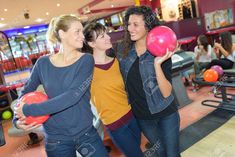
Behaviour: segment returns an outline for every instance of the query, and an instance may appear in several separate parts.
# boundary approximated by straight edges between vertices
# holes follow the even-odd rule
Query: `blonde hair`
[[[70,25],[71,23],[76,21],[80,22],[79,18],[77,16],[69,15],[60,15],[62,16],[52,18],[47,31],[46,38],[47,36],[47,41],[52,44],[56,44],[57,42],[61,42],[61,40],[58,32],[60,31],[58,30],[63,30],[65,33],[70,27]]]

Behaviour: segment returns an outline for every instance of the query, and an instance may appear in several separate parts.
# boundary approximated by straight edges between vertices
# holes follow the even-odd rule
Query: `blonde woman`
[[[91,55],[82,53],[77,50],[83,47],[84,38],[82,25],[77,17],[69,15],[63,15],[52,19],[47,33],[48,39],[51,43],[60,43],[60,48],[59,53],[48,56],[42,57],[38,60],[33,69],[29,80],[25,86],[22,95],[35,90],[39,84],[42,84],[49,99],[48,101],[42,103],[30,105],[20,102],[20,106],[15,109],[15,118],[14,122],[17,127],[25,130],[29,130],[38,127],[35,123],[28,125],[25,124],[25,116],[33,116],[50,115],[50,118],[43,124],[46,139],[45,146],[46,152],[48,157],[76,157],[76,149],[82,156],[99,157],[106,157],[108,156],[104,146],[95,128],[93,127],[92,122],[93,117],[90,106],[90,84],[92,77],[94,66],[94,61]]]

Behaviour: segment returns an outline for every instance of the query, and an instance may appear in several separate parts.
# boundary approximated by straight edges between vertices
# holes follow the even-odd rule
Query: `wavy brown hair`
[[[158,19],[156,15],[152,10],[150,7],[146,6],[132,6],[134,7],[129,7],[126,12],[124,19],[125,32],[124,39],[124,56],[126,56],[131,48],[134,42],[132,41],[131,41],[129,32],[128,31],[128,27],[129,17],[132,15],[139,15],[143,16],[143,19],[145,23],[145,28],[149,31],[155,27],[160,25],[159,19]]]

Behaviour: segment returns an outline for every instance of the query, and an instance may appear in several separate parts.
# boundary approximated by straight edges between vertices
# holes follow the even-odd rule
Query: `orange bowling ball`
[[[208,82],[216,82],[219,77],[218,73],[214,70],[213,69],[209,69],[205,71],[203,75],[204,80]]]

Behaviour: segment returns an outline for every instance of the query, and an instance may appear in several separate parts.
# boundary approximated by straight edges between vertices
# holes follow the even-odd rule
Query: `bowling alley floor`
[[[215,99],[212,93],[210,92],[212,88],[210,87],[204,87],[200,88],[197,92],[192,92],[192,87],[187,87],[186,89],[190,99],[192,100],[192,103],[183,107],[179,111],[181,119],[180,126],[181,131],[184,135],[184,144],[188,145],[188,141],[194,141],[189,139],[194,137],[192,135],[186,136],[184,130],[185,130],[196,124],[216,110],[214,108],[203,106],[201,105],[201,101],[207,99]],[[6,142],[5,146],[0,147],[0,156],[3,157],[46,157],[44,149],[44,140],[38,145],[31,147],[27,146],[28,136],[18,137],[8,137],[7,130],[12,126],[11,121],[8,120],[3,122],[4,131]],[[110,140],[105,141],[105,145],[109,145],[111,148],[111,152],[109,153],[110,157],[124,157],[114,146]],[[189,151],[191,147],[193,148],[196,142],[199,143],[197,141],[192,143],[186,148],[182,152],[182,157],[190,157],[193,152],[196,152],[198,147],[195,146],[195,151],[194,150],[191,152]],[[206,148],[199,156],[203,156],[204,153],[210,153],[214,148],[209,149],[208,147],[212,145],[210,142],[205,142],[201,144]],[[197,134],[203,133],[202,129],[193,126],[193,131]],[[144,151],[145,149],[146,139],[142,136],[142,144],[141,146]],[[231,125],[230,130],[235,131],[235,125]],[[235,94],[235,89],[228,89],[231,93]],[[220,144],[224,145],[222,139],[217,139],[220,140]],[[203,127],[211,127],[204,124]],[[207,141],[212,141],[208,137]],[[217,129],[218,128],[214,128],[211,132]],[[233,148],[235,147],[231,147],[231,153]],[[222,156],[225,157],[232,157],[230,156]],[[204,123],[200,123],[199,126]],[[228,147],[228,152],[230,147]],[[212,139],[216,138],[216,136],[213,138]],[[200,142],[198,145],[200,146]],[[213,121],[213,117],[212,120]]]

